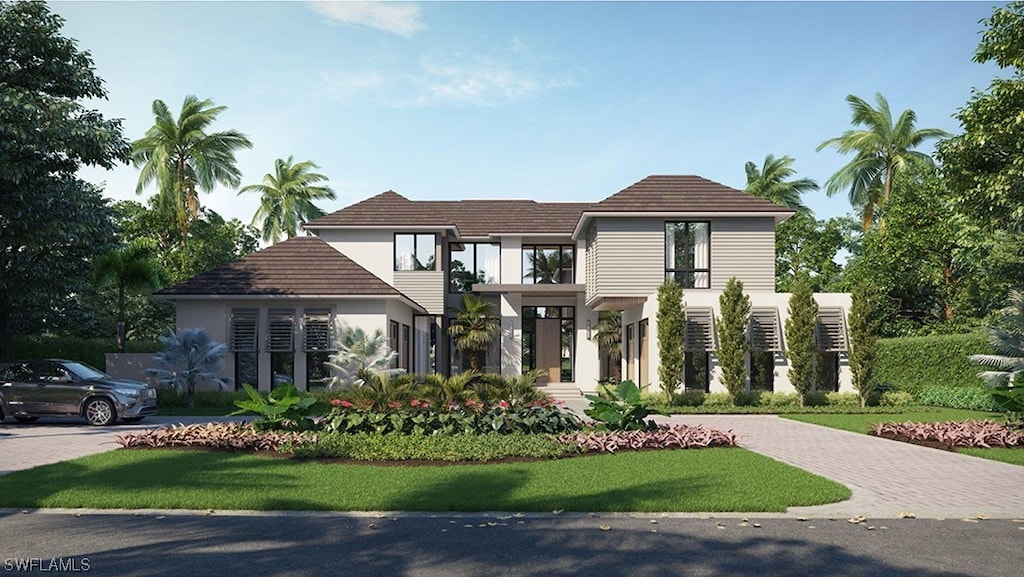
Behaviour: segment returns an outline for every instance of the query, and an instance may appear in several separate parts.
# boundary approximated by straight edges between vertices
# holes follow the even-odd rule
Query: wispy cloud
[[[426,26],[420,18],[420,7],[415,4],[404,2],[349,1],[320,0],[308,2],[312,9],[323,16],[344,24],[364,26],[389,32],[409,38]]]

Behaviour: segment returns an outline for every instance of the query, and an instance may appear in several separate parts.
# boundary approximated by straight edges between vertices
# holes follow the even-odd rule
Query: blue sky
[[[960,131],[952,114],[968,100],[972,88],[984,89],[999,70],[971,62],[982,25],[995,4],[940,2],[565,3],[51,2],[52,9],[66,19],[64,32],[92,54],[110,99],[91,103],[109,117],[123,118],[126,137],[136,140],[152,123],[151,102],[162,98],[176,114],[185,95],[192,94],[229,106],[214,127],[247,133],[255,148],[237,154],[244,184],[258,182],[278,158],[315,161],[339,197],[320,206],[329,212],[390,188],[414,199],[499,198],[575,201],[597,201],[651,174],[696,174],[743,189],[745,161],[762,162],[767,153],[793,156],[798,174],[822,183],[849,159],[829,149],[816,153],[818,144],[850,128],[847,93],[870,99],[883,92],[896,114],[909,107],[918,113],[918,126]],[[145,200],[154,190],[135,196],[137,170],[128,166],[109,171],[85,169],[86,180],[105,183],[110,198]],[[222,189],[202,197],[204,205],[226,216],[250,222],[258,198]],[[804,200],[822,218],[851,212],[845,194],[829,198],[822,191]]]

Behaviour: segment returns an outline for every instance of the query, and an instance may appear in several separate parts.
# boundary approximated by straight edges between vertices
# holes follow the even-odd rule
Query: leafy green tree
[[[744,294],[742,282],[732,276],[719,299],[721,315],[717,320],[718,328],[718,348],[716,352],[721,366],[723,383],[730,394],[734,404],[746,388],[747,378],[746,356],[750,348],[746,333],[750,320],[750,301],[748,296]]]
[[[236,150],[252,148],[252,144],[245,135],[233,130],[208,133],[208,128],[227,107],[217,106],[210,100],[200,100],[192,94],[185,98],[177,120],[162,100],[155,100],[151,107],[156,121],[143,137],[132,143],[132,162],[141,169],[136,191],[139,195],[152,182],[158,187],[158,206],[162,213],[173,215],[180,233],[180,241],[183,246],[188,243],[190,224],[201,215],[199,192],[210,192],[218,183],[230,188],[238,188],[242,176],[236,165]]]
[[[141,242],[136,242],[120,246],[108,253],[97,257],[94,263],[96,279],[101,284],[111,284],[116,288],[117,296],[118,352],[124,353],[127,318],[127,298],[130,292],[141,292],[159,288],[162,282],[163,271],[153,254],[152,246]]]
[[[842,154],[855,153],[855,157],[826,181],[826,192],[830,197],[842,190],[849,190],[849,202],[860,212],[864,231],[868,231],[880,216],[881,210],[889,198],[894,176],[899,172],[915,164],[933,165],[932,157],[913,149],[929,139],[947,137],[947,133],[939,129],[930,128],[916,129],[916,113],[911,109],[904,110],[894,124],[887,100],[879,92],[876,96],[877,109],[857,96],[848,95],[846,99],[852,111],[853,126],[864,126],[864,130],[848,130],[841,136],[827,140],[818,146],[817,150],[834,147]]]
[[[172,331],[159,339],[165,348],[153,357],[159,368],[145,371],[156,377],[164,387],[172,387],[186,394],[188,408],[194,408],[196,387],[205,384],[215,385],[222,390],[228,382],[216,375],[223,368],[227,346],[223,343],[215,341],[202,328],[185,328],[176,332]]]
[[[617,382],[621,381],[621,354],[622,332],[621,311],[605,311],[600,313],[598,321],[594,328],[594,339],[598,346],[602,359],[606,359],[608,364],[606,371],[607,378]]]
[[[679,284],[671,280],[667,280],[658,287],[658,308],[656,316],[659,346],[659,377],[662,390],[668,403],[672,402],[673,395],[681,383],[683,376],[685,341],[685,313],[682,306],[683,291]]]
[[[295,163],[291,155],[287,160],[276,159],[274,173],[265,175],[261,184],[254,184],[243,187],[238,193],[255,192],[261,195],[259,207],[252,221],[253,226],[259,224],[264,242],[277,243],[282,237],[293,238],[297,233],[300,225],[323,215],[324,211],[315,205],[312,201],[324,199],[335,200],[335,194],[331,188],[318,184],[328,180],[326,176],[311,171],[320,167],[311,161]]]
[[[797,213],[775,227],[775,263],[776,279],[775,284],[777,292],[789,292],[798,276],[806,275],[811,283],[813,290],[823,292],[838,292],[843,290],[844,267],[835,260],[840,251],[853,249],[853,229],[860,229],[853,219],[846,217],[818,220],[808,214]]]
[[[969,215],[987,229],[1020,230],[1024,225],[1024,123],[1019,122],[1024,100],[1024,2],[1012,2],[1006,5],[994,8],[992,16],[983,22],[986,27],[973,58],[978,64],[992,62],[1010,73],[1008,77],[994,79],[986,91],[973,91],[971,98],[956,114],[964,133],[938,143],[936,154],[942,163],[944,175],[951,181],[959,211]]]
[[[481,371],[487,352],[491,348],[501,331],[500,318],[496,315],[495,306],[491,303],[478,296],[468,293],[463,295],[458,307],[449,307],[449,311],[455,315],[447,329],[455,349],[468,353],[471,371]]]
[[[754,162],[746,162],[745,169],[747,181],[746,192],[805,214],[810,213],[810,209],[804,205],[800,196],[805,193],[819,190],[818,184],[813,180],[805,178],[794,180],[789,180],[797,173],[791,166],[795,159],[788,156],[777,158],[769,153],[765,158],[762,167],[758,168]]]
[[[79,50],[74,40],[60,36],[64,21],[41,2],[0,2],[0,359],[8,358],[13,332],[39,333],[60,322],[59,311],[77,292],[88,288],[89,258],[110,248],[113,235],[110,210],[98,189],[74,177],[80,167],[88,165],[110,168],[128,158],[128,146],[122,135],[120,121],[104,119],[102,115],[83,106],[82,101],[107,96],[89,53]]]
[[[851,296],[851,308],[848,316],[850,348],[849,355],[849,365],[851,369],[853,386],[859,395],[862,408],[866,406],[870,396],[875,390],[874,370],[877,356],[877,337],[874,316],[874,306],[875,296],[870,288],[859,283],[853,290]]]
[[[788,373],[789,380],[799,396],[802,407],[806,396],[814,390],[817,359],[816,331],[818,308],[808,279],[801,275],[794,284],[788,306],[788,317],[785,324],[785,334],[787,345],[786,353],[790,366]]]

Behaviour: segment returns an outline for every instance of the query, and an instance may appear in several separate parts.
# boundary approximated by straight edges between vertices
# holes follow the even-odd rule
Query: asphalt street
[[[802,519],[777,517],[623,515],[409,514],[387,515],[332,513],[243,514],[152,512],[134,514],[72,511],[6,511],[0,512],[0,574],[82,572],[94,575],[139,576],[175,575],[260,576],[419,576],[456,577],[545,575],[648,576],[729,576],[754,575],[819,576],[950,577],[958,576],[1019,577],[1024,567],[1024,519],[890,519],[852,524],[846,519]]]

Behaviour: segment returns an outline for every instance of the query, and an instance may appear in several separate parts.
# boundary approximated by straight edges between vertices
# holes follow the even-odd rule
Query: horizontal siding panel
[[[775,277],[774,262],[775,253],[774,222],[772,218],[731,218],[727,219],[712,219],[711,224],[711,261],[712,289],[723,290],[730,277],[735,277],[743,283],[745,292],[760,291],[774,292],[774,281]]]
[[[654,292],[664,279],[664,222],[654,219],[598,219],[595,245],[597,249],[593,262],[594,295],[598,297],[646,296]]]
[[[395,288],[414,301],[425,308],[431,314],[444,314],[445,308],[445,285],[444,281],[445,275],[444,271],[394,271]]]

